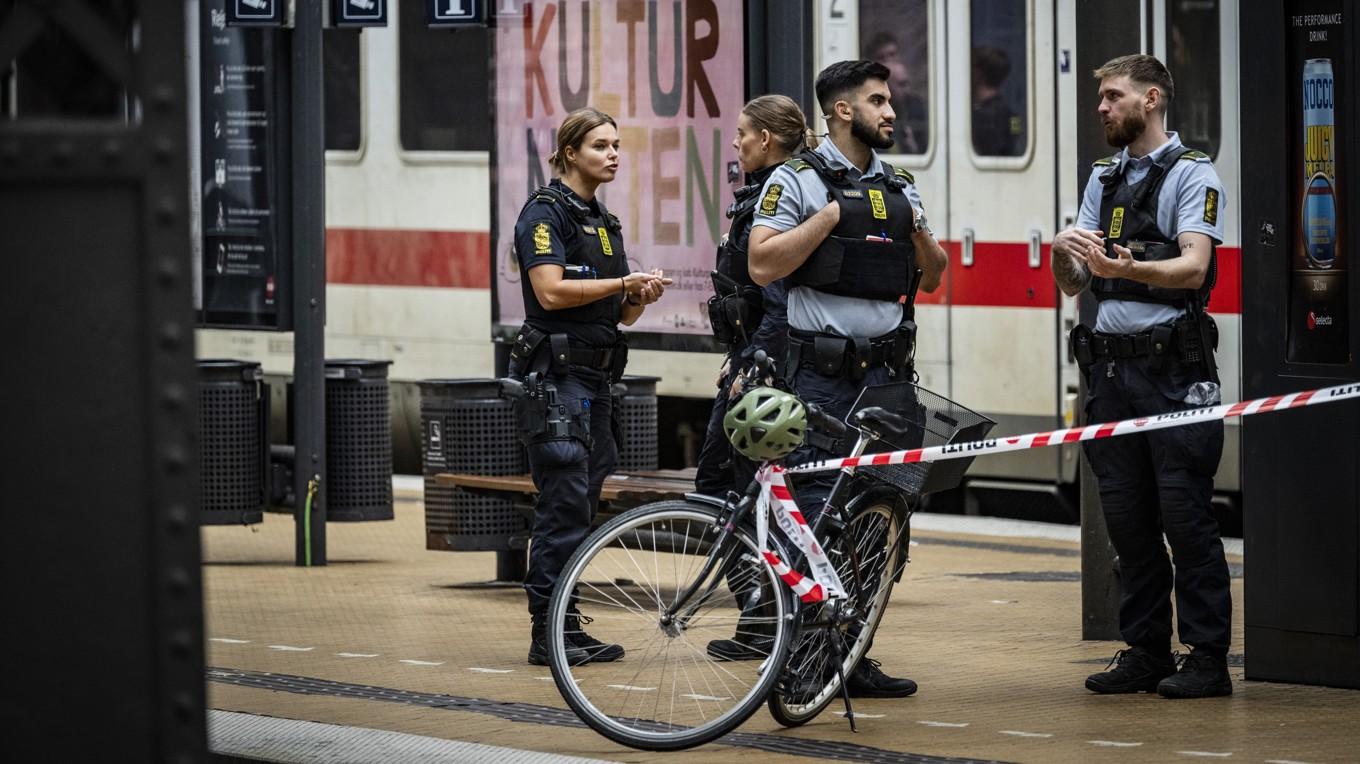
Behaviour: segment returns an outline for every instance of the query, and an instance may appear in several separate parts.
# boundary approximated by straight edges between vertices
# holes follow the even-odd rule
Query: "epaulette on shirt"
[[[1096,160],[1093,164],[1094,167],[1107,167],[1115,165],[1118,160],[1118,155],[1114,155]]]
[[[1206,153],[1195,150],[1188,150],[1180,156],[1180,161],[1184,161],[1189,160],[1193,161],[1210,162],[1211,158]]]
[[[796,172],[800,172],[807,169],[813,169],[813,165],[805,160],[796,157],[786,161],[785,165],[789,167]]]
[[[915,185],[914,175],[902,168],[894,168],[894,174],[898,177],[903,179],[910,184]]]

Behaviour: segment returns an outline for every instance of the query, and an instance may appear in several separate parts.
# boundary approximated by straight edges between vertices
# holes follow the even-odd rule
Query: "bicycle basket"
[[[872,442],[864,453],[879,453],[974,441],[984,438],[995,424],[992,420],[937,394],[909,382],[864,387],[846,419],[852,423],[854,414],[865,408],[879,407],[905,418],[909,423],[906,432],[881,434],[882,439]],[[964,457],[939,462],[860,467],[873,477],[891,484],[914,497],[957,487],[974,457]]]

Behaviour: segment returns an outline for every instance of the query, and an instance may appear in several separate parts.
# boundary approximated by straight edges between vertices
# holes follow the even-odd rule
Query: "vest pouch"
[[[513,400],[512,410],[516,423],[517,433],[522,443],[527,445],[542,441],[547,430],[547,404],[545,399],[541,397],[520,397]]]
[[[838,281],[845,249],[844,242],[852,240],[836,236],[828,236],[790,277],[793,284],[819,289],[835,285]]]
[[[536,354],[543,340],[547,338],[547,334],[526,324],[521,326],[512,344],[510,352],[512,366],[519,370],[521,375],[526,375],[533,371],[542,371],[542,369],[531,368]]]
[[[838,376],[842,370],[847,353],[847,339],[838,337],[815,336],[812,341],[814,369],[823,376]]]
[[[715,295],[708,298],[707,307],[710,325],[716,341],[720,344],[730,346],[734,339],[734,333],[727,319],[724,304],[727,298]]]
[[[897,301],[910,294],[910,282],[915,269],[914,246],[908,241],[894,241],[888,242],[837,236],[828,236],[803,265],[793,275],[794,283],[834,294],[891,301]]]

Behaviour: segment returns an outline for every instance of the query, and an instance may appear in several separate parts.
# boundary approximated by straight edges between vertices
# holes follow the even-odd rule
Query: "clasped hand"
[[[665,277],[662,269],[654,269],[649,272],[633,272],[624,278],[626,297],[631,304],[643,306],[651,304],[659,300],[668,285],[674,283],[671,278]]]
[[[1071,228],[1059,233],[1054,240],[1054,251],[1060,254],[1066,254],[1087,267],[1093,276],[1104,278],[1130,278],[1136,265],[1130,249],[1119,244],[1112,245],[1118,258],[1106,257],[1104,233],[1077,228]]]

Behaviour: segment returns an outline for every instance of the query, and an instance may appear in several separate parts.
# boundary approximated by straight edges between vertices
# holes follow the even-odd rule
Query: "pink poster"
[[[599,188],[599,198],[621,219],[631,270],[662,269],[676,281],[629,331],[700,334],[709,332],[706,311],[716,247],[726,229],[725,211],[735,185],[727,180],[737,158],[730,145],[743,96],[743,53],[742,3],[707,0],[562,0],[558,2],[522,2],[518,19],[499,13],[495,37],[496,115],[496,225],[493,231],[499,325],[517,326],[524,317],[519,271],[512,249],[513,225],[529,194],[552,178],[547,158],[553,149],[556,129],[568,112],[589,105],[612,115],[620,127],[620,167],[616,180]]]

